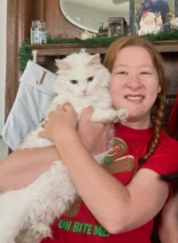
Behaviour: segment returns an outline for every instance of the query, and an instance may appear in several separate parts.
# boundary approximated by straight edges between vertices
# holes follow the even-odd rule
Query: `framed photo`
[[[169,23],[178,13],[178,0],[130,0],[130,22],[131,30],[132,34],[143,35],[150,33],[157,33],[160,31],[168,30],[170,27]]]
[[[124,18],[120,17],[109,17],[108,20],[108,37],[116,36],[119,35],[124,34],[128,32],[128,26]]]

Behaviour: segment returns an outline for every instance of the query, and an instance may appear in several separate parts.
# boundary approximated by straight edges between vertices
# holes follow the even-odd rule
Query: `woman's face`
[[[123,48],[117,55],[113,68],[110,83],[110,92],[113,104],[116,109],[124,108],[128,110],[129,114],[129,118],[127,119],[127,123],[131,122],[137,124],[138,124],[139,128],[146,128],[150,126],[150,111],[157,97],[157,95],[161,90],[159,85],[158,76],[150,55],[145,48],[132,46]]]

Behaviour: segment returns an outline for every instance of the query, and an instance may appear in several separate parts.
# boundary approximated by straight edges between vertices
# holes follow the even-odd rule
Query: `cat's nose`
[[[82,93],[86,94],[87,90],[85,89],[81,91],[84,92]]]

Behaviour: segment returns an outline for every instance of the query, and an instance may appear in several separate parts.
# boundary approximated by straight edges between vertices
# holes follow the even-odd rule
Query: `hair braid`
[[[164,96],[163,94],[159,96],[158,96],[155,104],[153,118],[154,127],[152,139],[149,146],[147,151],[143,157],[144,160],[146,160],[154,151],[158,143],[162,126],[163,111],[164,107]]]

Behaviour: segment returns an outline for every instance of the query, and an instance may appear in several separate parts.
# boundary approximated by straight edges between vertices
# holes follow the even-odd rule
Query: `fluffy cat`
[[[61,161],[57,160],[51,165],[50,169],[38,177],[33,183],[22,189],[1,193],[0,198],[0,243],[39,243],[43,238],[52,237],[49,225],[53,222],[54,218],[59,216],[66,211],[76,198],[77,194],[76,190],[68,174],[66,169]],[[92,56],[86,53],[74,53],[61,60],[56,60],[58,68],[57,76],[52,88],[57,95],[50,103],[45,115],[46,118],[49,112],[55,109],[58,104],[63,104],[68,101],[74,108],[79,116],[84,108],[90,106],[94,106],[94,112],[91,117],[91,121],[96,122],[103,122],[107,123],[127,118],[127,111],[123,109],[116,111],[112,108],[111,99],[108,90],[110,75],[108,71],[100,62],[99,54]],[[42,130],[42,124],[39,124],[36,130],[28,135],[20,147],[21,149],[28,148],[51,146],[52,142],[46,139],[38,137],[38,132]],[[102,163],[102,159],[107,152],[95,157],[99,163]]]

